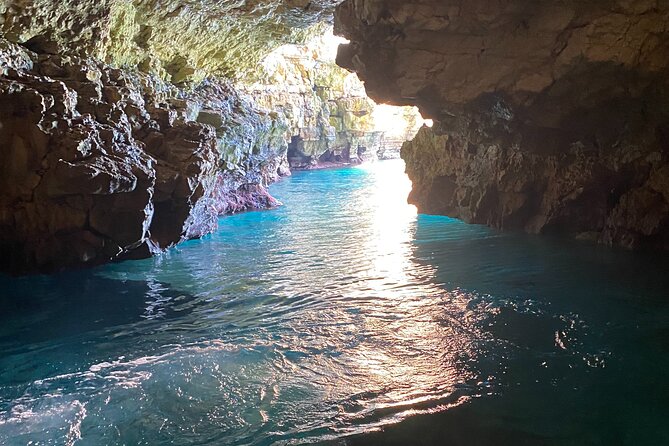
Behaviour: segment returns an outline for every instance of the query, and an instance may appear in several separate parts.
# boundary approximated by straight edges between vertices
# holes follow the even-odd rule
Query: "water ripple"
[[[398,163],[383,163],[370,167],[298,174],[272,188],[285,207],[269,212],[254,212],[221,219],[219,232],[202,240],[190,242],[157,258],[53,276],[24,279],[0,278],[0,439],[1,444],[219,444],[238,445],[303,444],[340,439],[387,429],[407,418],[435,416],[482,404],[486,429],[520,414],[531,419],[512,428],[548,438],[555,432],[531,416],[549,416],[540,403],[547,396],[566,412],[575,408],[574,390],[591,396],[591,415],[601,411],[596,395],[620,389],[641,363],[646,367],[637,385],[652,387],[668,364],[666,359],[649,361],[661,348],[669,317],[663,294],[667,282],[654,272],[663,265],[645,266],[641,275],[634,255],[516,235],[504,235],[442,217],[417,216],[414,208],[403,202],[410,186]],[[586,417],[562,416],[564,435],[598,423]],[[669,395],[666,385],[653,387],[656,395]],[[642,397],[634,396],[654,410],[665,411]],[[642,349],[634,340],[647,339]]]

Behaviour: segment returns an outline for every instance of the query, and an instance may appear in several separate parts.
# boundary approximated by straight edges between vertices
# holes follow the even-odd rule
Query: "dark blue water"
[[[669,264],[665,256],[654,256],[519,234],[503,234],[443,217],[416,216],[415,209],[404,203],[409,185],[398,162],[383,162],[369,167],[299,173],[273,186],[271,192],[286,204],[277,210],[222,217],[218,233],[185,244],[157,258],[50,276],[0,279],[0,445],[133,445],[137,444],[258,445],[330,442],[337,444],[446,444],[669,445]]]

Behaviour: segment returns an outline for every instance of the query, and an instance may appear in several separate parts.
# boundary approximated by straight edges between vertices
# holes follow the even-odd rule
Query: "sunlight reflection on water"
[[[40,278],[2,279],[4,319],[0,320],[0,443],[14,445],[37,441],[47,444],[216,444],[242,445],[299,444],[377,430],[411,416],[446,411],[474,401],[513,395],[519,411],[530,413],[522,404],[559,390],[551,399],[558,408],[571,407],[570,389],[619,378],[599,375],[621,341],[628,343],[634,326],[652,331],[666,322],[666,312],[655,310],[650,317],[623,297],[640,291],[644,286],[621,286],[617,279],[635,284],[626,273],[629,259],[592,260],[592,250],[573,248],[558,250],[548,242],[504,235],[442,217],[419,216],[405,200],[411,186],[399,161],[347,169],[298,173],[271,189],[286,206],[272,211],[247,213],[221,219],[220,231],[204,239],[190,242],[157,258]],[[516,406],[509,404],[498,414],[501,420]],[[645,370],[661,370],[660,362]]]

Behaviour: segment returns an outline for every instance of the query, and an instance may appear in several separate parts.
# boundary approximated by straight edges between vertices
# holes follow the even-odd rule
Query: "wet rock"
[[[203,235],[215,229],[218,215],[258,206],[275,206],[263,187],[276,179],[281,166],[285,165],[287,144],[283,137],[284,124],[253,107],[253,103],[225,84],[209,83],[188,94],[149,76],[117,70],[90,59],[43,54],[37,55],[5,41],[0,42],[0,157],[0,269],[13,271],[52,270],[71,266],[97,264],[117,259],[150,255],[188,238]],[[190,119],[193,107],[204,110],[208,119],[204,124]]]
[[[337,7],[334,30],[352,41],[339,49],[337,63],[360,74],[372,99],[400,105],[415,104],[436,123],[432,129],[425,129],[401,150],[414,186],[411,198],[421,212],[443,214],[506,229],[521,229],[535,233],[561,233],[627,247],[669,248],[669,216],[664,177],[669,160],[669,107],[669,38],[666,33],[669,5],[655,2],[601,1],[469,2],[420,0],[411,1],[349,0]]]

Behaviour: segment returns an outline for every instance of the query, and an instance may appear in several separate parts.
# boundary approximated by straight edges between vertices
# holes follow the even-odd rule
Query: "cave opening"
[[[411,140],[422,125],[431,125],[431,121],[423,119],[416,107],[378,104],[367,96],[365,88],[356,73],[347,71],[335,63],[338,46],[348,42],[345,38],[334,36],[332,26],[316,26],[314,34],[301,44],[288,44],[278,47],[261,60],[252,77],[241,82],[240,88],[250,93],[257,102],[267,109],[282,113],[289,121],[287,158],[291,169],[315,168],[351,165],[388,159],[399,159],[400,148],[405,141]]]

